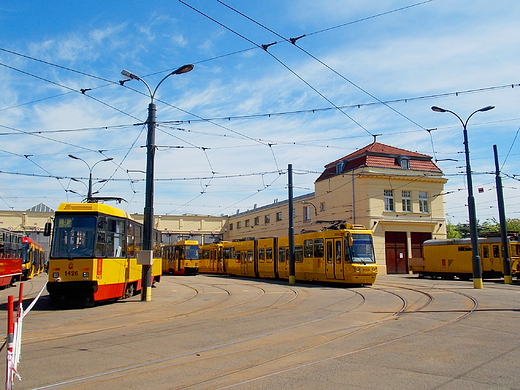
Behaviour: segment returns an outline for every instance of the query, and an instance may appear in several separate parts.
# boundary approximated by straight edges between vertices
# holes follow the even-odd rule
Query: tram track
[[[303,322],[304,314],[291,325],[266,332],[256,333],[252,336],[225,340],[219,343],[213,343],[205,348],[190,348],[173,355],[167,355],[139,363],[123,365],[87,375],[74,377],[36,388],[43,389],[84,388],[109,388],[112,383],[156,374],[160,376],[171,370],[178,371],[191,370],[193,366],[220,366],[222,361],[236,361],[238,356],[263,356],[249,363],[245,361],[237,367],[231,367],[227,370],[208,370],[207,377],[188,378],[178,386],[167,387],[182,389],[188,388],[211,389],[236,387],[293,371],[301,367],[310,367],[368,351],[417,336],[457,322],[472,314],[478,307],[478,301],[470,295],[455,290],[449,291],[444,287],[421,290],[419,286],[382,283],[367,289],[327,289],[316,287],[310,289],[284,286],[272,285],[268,286],[257,280],[238,280],[238,285],[230,289],[217,283],[222,292],[214,295],[227,296],[215,307],[197,308],[191,313],[165,316],[169,319],[161,322],[166,326],[153,327],[157,338],[162,334],[168,323],[181,317],[192,321],[182,326],[177,336],[189,337],[189,329],[198,325],[203,333],[209,326],[204,324],[205,316],[236,322],[236,327],[240,329],[241,318],[253,317],[243,324],[249,324],[264,313],[279,315],[277,308],[287,307],[305,313],[308,297],[302,297],[301,292],[326,297],[329,292],[334,295],[335,299],[326,302],[314,316]],[[383,327],[395,320],[399,321],[416,316],[436,316],[436,313],[450,315],[449,319],[441,318],[429,326],[382,340],[377,337],[373,342],[360,344],[359,339],[369,339]],[[431,306],[437,293],[454,294],[462,299],[457,301],[456,309],[435,310]],[[254,286],[264,291],[241,302],[230,302],[231,298],[245,289],[251,290]],[[217,289],[213,282],[199,286],[195,283],[191,286],[196,293],[195,298]],[[393,310],[382,310],[379,304],[381,300],[393,302]],[[361,322],[348,320],[360,314],[360,310],[369,319],[377,319]],[[291,299],[282,299],[292,290],[296,291]],[[264,300],[273,294],[280,295],[271,301]],[[114,329],[104,328],[108,338]],[[254,301],[266,306],[252,308]],[[337,351],[347,344],[347,350]],[[460,304],[465,300],[471,304]],[[78,341],[78,350],[82,347]],[[241,307],[246,309],[237,312]],[[187,305],[192,299],[185,301]]]
[[[294,339],[282,341],[276,340],[270,343],[263,342],[259,345],[230,352],[220,352],[230,345],[217,345],[205,350],[192,351],[182,356],[174,356],[134,367],[127,367],[120,369],[118,374],[113,371],[106,373],[111,379],[103,379],[104,375],[100,373],[95,377],[79,379],[78,385],[85,384],[85,380],[90,384],[101,381],[110,380],[117,376],[135,375],[152,370],[158,370],[180,365],[214,359],[222,359],[237,354],[249,353],[263,349],[269,349],[275,345],[306,342],[312,342],[311,346],[298,349],[269,360],[259,365],[255,365],[256,368],[305,353],[342,339],[352,336],[404,312],[407,308],[406,299],[392,292],[388,292],[401,299],[401,303],[395,312],[385,315],[384,319],[361,325],[348,327],[331,331],[322,332]],[[314,323],[328,320],[339,315],[344,315],[364,305],[366,299],[364,295],[358,291],[353,292],[360,297],[360,302],[349,309],[342,312],[322,317],[306,323],[302,323],[273,332],[256,336],[257,340],[273,336],[275,333],[279,334],[286,333],[297,328],[308,326]],[[252,368],[246,368],[212,379],[212,381],[246,372]],[[246,344],[252,342],[252,339],[238,340],[235,344]],[[323,343],[323,338],[327,338],[329,340]],[[197,387],[202,383],[192,385]],[[63,388],[58,386],[48,388]],[[70,382],[62,385],[69,386]],[[211,351],[217,351],[211,355]]]

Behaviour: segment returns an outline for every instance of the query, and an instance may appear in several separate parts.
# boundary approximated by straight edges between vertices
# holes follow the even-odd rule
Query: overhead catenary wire
[[[228,5],[221,0],[216,0],[216,1],[254,23],[263,28],[287,42],[291,43],[300,50],[313,59],[349,83],[381,104],[385,105],[385,106],[419,127],[424,130],[426,130],[426,128],[402,113],[398,111],[386,103],[355,83],[315,56],[308,51],[297,45],[297,41],[307,36],[304,34],[297,38],[288,38],[284,37],[278,33],[234,8]],[[417,5],[423,4],[433,1],[429,0],[416,4]],[[379,14],[378,16],[389,14],[391,12]],[[403,10],[411,7],[403,7],[398,10]],[[340,108],[335,106],[335,108],[341,110]],[[342,27],[346,25],[345,23]]]
[[[354,123],[366,132],[371,135],[373,134],[361,124],[341,109],[334,103],[322,93],[297,73],[293,70],[277,57],[273,54],[264,48],[264,51],[269,54],[272,58],[300,80],[306,85],[330,104],[340,111]],[[232,29],[201,11],[182,0],[177,0],[180,2],[201,15],[216,23],[227,30],[247,41],[255,45],[260,48],[263,48],[261,44],[258,44],[245,36]]]

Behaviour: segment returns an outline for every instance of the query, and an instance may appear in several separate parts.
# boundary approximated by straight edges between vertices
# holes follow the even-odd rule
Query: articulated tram
[[[97,301],[130,297],[142,288],[142,267],[137,261],[137,252],[142,249],[143,226],[134,220],[124,211],[111,206],[99,203],[62,203],[56,211],[49,264],[47,289],[52,303],[58,303],[62,300],[82,300],[91,305]],[[153,239],[153,252],[152,279],[154,283],[160,281],[161,267],[160,232],[154,230]]]
[[[373,248],[372,232],[360,226],[346,224],[345,228],[325,230],[300,234],[295,235],[295,280],[332,282],[359,285],[370,285],[374,283],[378,271]],[[288,237],[270,237],[272,238],[250,239],[215,244],[201,245],[200,250],[199,271],[207,273],[226,273],[232,275],[265,278],[274,278],[289,279],[289,246]]]
[[[423,243],[423,258],[411,259],[409,266],[409,270],[420,277],[438,277],[446,279],[452,279],[456,277],[463,280],[469,280],[472,276],[472,248],[470,238],[459,239],[438,239],[428,240]],[[479,253],[481,261],[483,278],[499,278],[503,276],[503,258],[501,237],[478,237],[478,243]],[[520,243],[517,236],[509,236],[509,250],[512,276],[520,276]]]

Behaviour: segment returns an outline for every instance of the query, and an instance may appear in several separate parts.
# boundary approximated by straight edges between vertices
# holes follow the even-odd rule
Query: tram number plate
[[[79,272],[77,271],[65,271],[65,276],[79,276]]]

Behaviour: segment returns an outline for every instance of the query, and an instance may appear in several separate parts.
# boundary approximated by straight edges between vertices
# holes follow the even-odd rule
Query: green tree
[[[451,222],[447,221],[446,228],[447,234],[447,238],[460,238],[462,237],[461,233],[457,230],[457,227],[453,224]]]
[[[520,232],[520,219],[518,218],[506,218],[506,223],[507,231],[510,232]],[[500,224],[497,220],[496,218],[491,218],[487,220],[486,221],[483,225],[485,225],[487,231],[498,232],[500,232]]]

